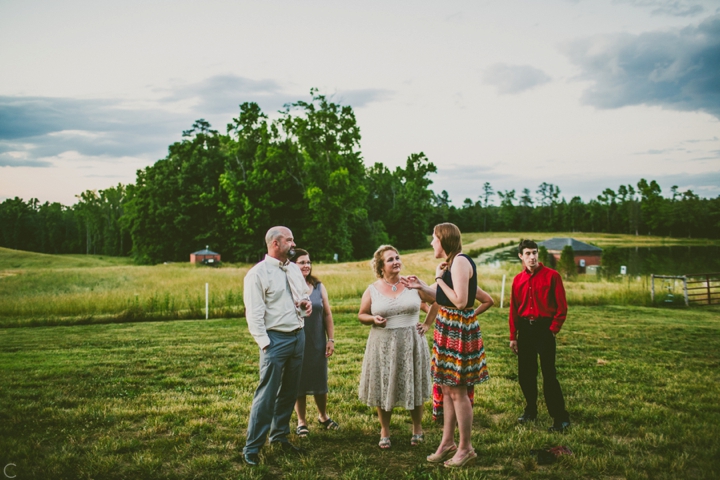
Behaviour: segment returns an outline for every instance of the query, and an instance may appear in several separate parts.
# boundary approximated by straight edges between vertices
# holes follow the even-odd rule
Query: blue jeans
[[[272,331],[267,332],[271,342],[265,352],[260,351],[260,380],[253,399],[248,426],[247,437],[244,454],[257,453],[265,443],[269,431],[270,442],[286,442],[290,431],[290,420],[297,397],[302,368],[305,340],[304,329],[291,333]]]

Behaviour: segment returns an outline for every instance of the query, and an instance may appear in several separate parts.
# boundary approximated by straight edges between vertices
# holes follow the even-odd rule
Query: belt
[[[287,332],[275,330],[268,330],[275,333],[286,334],[297,334],[303,330],[303,327],[300,327],[296,329],[288,332]]]
[[[545,317],[520,317],[520,320],[530,326],[534,326],[538,324],[546,323],[550,324],[552,320],[551,318]]]

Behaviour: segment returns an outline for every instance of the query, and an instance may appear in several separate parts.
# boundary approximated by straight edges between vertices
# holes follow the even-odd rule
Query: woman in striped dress
[[[428,461],[438,463],[445,460],[444,465],[449,468],[462,467],[471,464],[477,457],[471,443],[471,432],[473,413],[468,387],[485,382],[488,376],[482,336],[473,306],[477,290],[477,274],[475,264],[468,256],[463,254],[460,230],[454,224],[444,223],[435,226],[431,243],[436,258],[446,258],[436,269],[435,285],[428,286],[415,277],[407,277],[406,282],[409,287],[420,289],[424,297],[434,297],[439,307],[435,323],[431,369],[434,383],[440,386],[444,399],[443,434],[441,442],[434,454],[428,456]],[[456,424],[459,431],[459,443],[455,445],[454,436]]]

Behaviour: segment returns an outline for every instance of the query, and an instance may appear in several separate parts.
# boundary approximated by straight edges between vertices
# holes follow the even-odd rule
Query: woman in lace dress
[[[376,407],[381,427],[379,447],[385,449],[390,448],[390,424],[393,407],[402,407],[410,411],[413,425],[411,445],[416,446],[424,441],[422,425],[423,403],[431,396],[432,384],[430,374],[430,356],[427,341],[417,330],[420,309],[427,310],[417,291],[407,288],[401,283],[400,273],[402,265],[398,251],[390,245],[383,245],[375,252],[372,264],[378,280],[369,286],[363,294],[358,318],[361,323],[371,326],[363,361],[359,390],[359,399],[369,406]]]

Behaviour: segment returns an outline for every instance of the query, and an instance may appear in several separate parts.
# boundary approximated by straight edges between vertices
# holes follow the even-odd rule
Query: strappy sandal
[[[461,459],[456,461],[452,458],[444,462],[444,467],[449,468],[460,468],[471,465],[477,459],[477,455],[473,449],[467,455]]]
[[[329,418],[325,421],[321,421],[319,418],[318,421],[327,430],[335,430],[339,429],[339,424],[330,418]]]
[[[417,446],[423,443],[424,443],[424,434],[413,434],[411,438],[411,443],[410,441],[411,446]]]
[[[389,449],[391,448],[391,444],[390,437],[381,437],[380,441],[377,445],[382,449]]]
[[[309,430],[307,426],[305,425],[298,425],[297,429],[296,430],[296,435],[301,438],[306,438],[309,434]]]
[[[439,453],[430,454],[432,455],[427,456],[427,461],[431,463],[441,463],[450,458],[454,455],[457,450],[457,446],[453,445]]]

